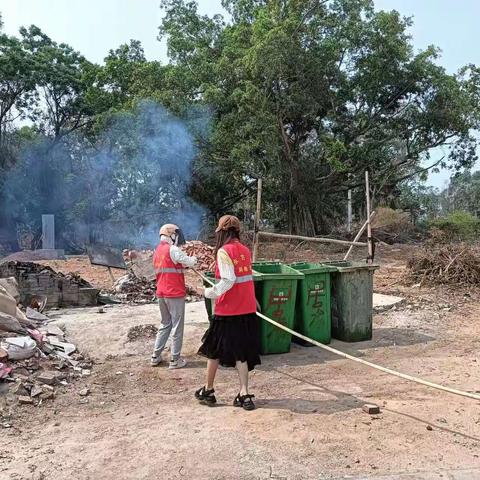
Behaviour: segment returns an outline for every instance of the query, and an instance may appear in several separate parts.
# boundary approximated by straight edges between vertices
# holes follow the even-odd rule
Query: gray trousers
[[[185,307],[185,299],[183,298],[158,298],[158,302],[161,316],[161,323],[155,340],[153,356],[159,357],[164,349],[170,334],[172,335],[171,358],[176,361],[179,357],[182,349],[184,329]]]

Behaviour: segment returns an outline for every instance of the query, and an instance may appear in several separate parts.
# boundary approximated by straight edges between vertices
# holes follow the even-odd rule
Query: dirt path
[[[197,405],[192,395],[195,388],[203,385],[204,361],[194,355],[207,322],[202,304],[190,304],[188,308],[185,349],[190,365],[182,370],[153,369],[147,364],[152,340],[144,339],[131,343],[126,342],[127,331],[134,325],[158,323],[156,306],[115,306],[101,316],[96,309],[80,309],[56,312],[58,323],[64,323],[75,342],[95,359],[96,365],[91,377],[64,388],[55,401],[40,408],[20,407],[12,429],[1,430],[0,478],[16,480],[73,478],[77,480],[184,479],[303,479],[364,478],[404,479],[463,478],[480,478],[480,413],[478,403],[411,384],[332,356],[317,349],[293,346],[290,354],[264,357],[262,366],[253,374],[252,385],[259,408],[253,412],[245,412],[230,406],[237,387],[235,371],[220,370],[217,387],[220,406],[211,409]],[[480,304],[472,302],[456,310],[399,310],[376,315],[374,341],[350,345],[334,342],[335,347],[404,372],[471,391],[480,390],[479,325]],[[372,417],[362,412],[361,406],[368,401],[382,406],[382,414]],[[86,385],[92,392],[86,400],[77,393]]]

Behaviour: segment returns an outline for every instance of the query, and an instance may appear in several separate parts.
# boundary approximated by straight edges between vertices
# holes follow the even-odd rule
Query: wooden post
[[[373,248],[372,237],[370,217],[371,216],[370,203],[370,194],[369,177],[368,170],[365,171],[366,198],[367,220],[367,244],[368,252],[367,263],[373,263]]]
[[[344,245],[349,246],[351,245],[364,247],[368,245],[363,242],[355,242],[335,239],[329,238],[315,237],[311,237],[295,235],[282,234],[267,232],[258,231],[258,236],[261,236],[269,238],[276,238],[289,240],[293,239],[298,240],[312,242],[326,243],[330,243]]]
[[[353,241],[356,242],[358,241],[366,228],[368,223],[368,219],[363,225],[355,237]],[[349,256],[353,249],[353,245],[351,245],[345,256],[343,260],[347,260]],[[376,213],[377,212],[373,211],[370,216],[370,221],[373,219]]]
[[[262,180],[260,177],[257,181],[257,200],[255,217],[254,226],[253,252],[253,259],[254,263],[257,260],[258,254],[259,232],[261,210],[262,188]]]
[[[348,233],[351,233],[352,227],[352,193],[351,189],[348,190],[347,205],[347,229]]]
[[[110,266],[107,267],[111,280],[112,280],[112,284],[116,283],[115,282],[115,278],[114,277]]]

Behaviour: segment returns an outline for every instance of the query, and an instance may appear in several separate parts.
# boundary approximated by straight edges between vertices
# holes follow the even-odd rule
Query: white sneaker
[[[187,361],[182,357],[180,357],[176,360],[170,360],[169,367],[169,369],[177,369],[185,367],[187,365]]]
[[[152,355],[150,363],[153,367],[159,366],[162,362],[162,358],[159,356],[157,357]]]

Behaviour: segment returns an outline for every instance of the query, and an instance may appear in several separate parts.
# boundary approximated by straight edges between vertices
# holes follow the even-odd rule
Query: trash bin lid
[[[369,264],[357,261],[351,261],[339,260],[337,261],[322,261],[321,264],[329,266],[334,267],[337,272],[350,272],[358,270],[367,270],[374,271],[381,266],[377,264]]]
[[[280,279],[291,279],[298,280],[304,277],[303,273],[300,272],[292,268],[287,265],[280,262],[255,262],[252,266],[255,274],[259,275],[259,280]]]
[[[319,263],[301,262],[297,262],[295,263],[289,264],[290,267],[296,270],[301,272],[305,275],[320,273],[327,273],[336,271],[335,267],[328,265]]]

